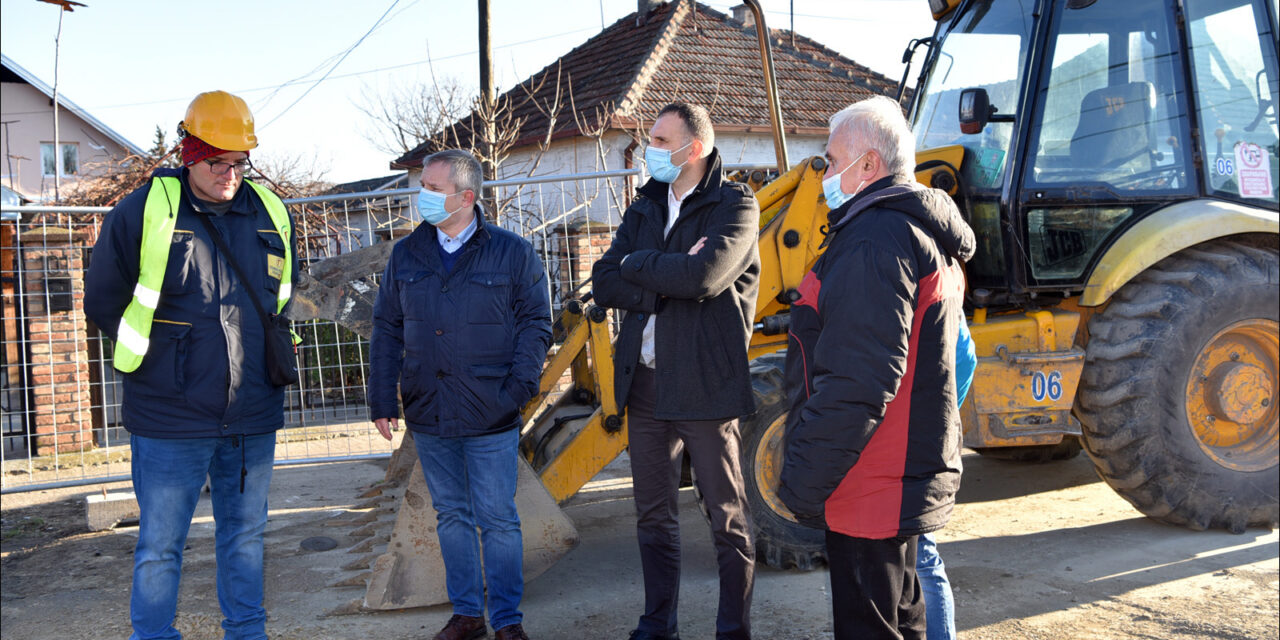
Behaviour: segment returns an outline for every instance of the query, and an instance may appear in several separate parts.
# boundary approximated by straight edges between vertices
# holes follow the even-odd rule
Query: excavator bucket
[[[363,502],[329,522],[330,526],[351,528],[350,535],[360,541],[347,551],[360,556],[343,566],[346,570],[360,572],[332,585],[340,587],[366,586],[366,596],[328,612],[334,614],[438,605],[448,602],[443,561],[436,529],[436,515],[427,489],[412,437],[404,436],[392,457],[383,481],[361,492]],[[385,265],[394,243],[381,243],[317,263],[301,273],[290,318],[296,322],[322,318],[334,320],[368,339],[371,330],[372,305],[378,288],[368,279]],[[523,535],[525,580],[537,577],[578,544],[579,534],[525,459],[520,457],[516,500]]]
[[[365,492],[367,513],[335,524],[359,525],[351,534],[363,540],[348,551],[366,555],[347,565],[346,569],[366,569],[361,573],[334,586],[367,586],[364,598],[330,613],[345,613],[430,606],[448,603],[443,558],[436,527],[437,519],[411,437],[405,437],[393,456],[385,480]],[[526,461],[520,457],[516,499],[523,537],[523,572],[526,581],[534,579],[576,546],[580,540],[577,531]],[[385,540],[386,546],[381,553],[370,553]],[[384,531],[394,521],[389,537]]]
[[[374,561],[363,605],[365,609],[395,609],[443,604],[449,601],[445,588],[445,573],[436,525],[436,517],[420,464],[415,463],[409,476],[395,524],[386,551]],[[576,546],[580,540],[577,531],[548,492],[527,462],[520,458],[516,500],[523,535],[524,559],[523,569],[525,581],[534,579]]]

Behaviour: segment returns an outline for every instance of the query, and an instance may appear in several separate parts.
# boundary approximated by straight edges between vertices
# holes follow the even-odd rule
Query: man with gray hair
[[[960,478],[961,429],[957,404],[956,347],[963,316],[964,277],[961,263],[974,255],[975,236],[946,193],[914,182],[914,139],[897,103],[882,96],[854,104],[831,117],[824,191],[829,209],[827,248],[799,286],[800,299],[792,305],[786,372],[789,406],[779,496],[801,523],[826,530],[836,640],[924,638],[926,617],[916,568],[917,536],[940,529],[949,519]]]
[[[487,636],[484,614],[487,585],[489,619],[499,640],[527,640],[519,607],[523,589],[521,528],[515,502],[522,407],[535,395],[551,336],[547,276],[529,241],[484,220],[480,205],[481,167],[470,153],[447,149],[425,159],[417,207],[424,222],[394,248],[383,276],[374,309],[368,396],[371,418],[380,434],[390,441],[401,412],[397,388],[438,518],[437,531],[446,572],[446,586],[454,614],[435,640],[473,640]]]

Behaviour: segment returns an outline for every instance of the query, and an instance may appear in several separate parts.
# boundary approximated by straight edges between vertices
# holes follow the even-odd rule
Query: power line
[[[261,129],[265,129],[281,117],[308,95],[311,91],[328,77],[359,45],[363,43],[368,36],[378,27],[400,0],[393,0],[392,4],[388,7],[371,28],[344,52],[339,60],[331,66],[327,72],[281,112],[261,127]]]
[[[454,54],[398,64],[329,76],[330,79],[342,79],[421,65],[446,60],[476,55],[478,51],[472,50]],[[112,105],[86,107],[86,110],[95,111],[189,101],[190,96]],[[586,27],[541,37],[495,46],[495,49],[505,49],[580,33],[587,31],[597,31],[595,27]],[[238,94],[246,94],[302,84],[304,80],[296,79],[282,84],[275,84],[243,89],[233,89],[232,92]],[[34,111],[29,114],[47,113],[44,111]]]
[[[265,109],[280,91],[287,87],[299,84],[319,71],[331,62],[351,49],[344,52],[338,52],[318,64],[315,68],[300,76],[275,86],[274,91],[254,103],[254,110]],[[415,0],[390,16],[393,19],[418,4],[421,0]],[[368,33],[374,33],[391,21],[380,19]]]
[[[393,65],[333,76],[334,79],[338,79],[421,65],[446,60],[478,55],[477,49],[464,52]],[[596,31],[595,27],[586,27],[541,37],[495,46],[494,49],[504,49],[562,37],[588,31]],[[242,90],[246,93],[271,87],[261,87],[259,88]]]

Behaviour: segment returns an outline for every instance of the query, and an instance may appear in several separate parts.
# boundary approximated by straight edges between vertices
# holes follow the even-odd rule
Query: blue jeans
[[[956,636],[954,621],[954,603],[951,589],[943,561],[938,553],[936,543],[933,534],[923,534],[918,537],[917,562],[917,572],[926,604],[927,640],[955,640]]]
[[[255,436],[182,439],[160,439],[131,435],[133,485],[140,510],[140,528],[136,549],[130,608],[133,631],[130,640],[180,640],[181,634],[172,626],[176,615],[183,552],[192,518],[207,474],[210,479],[215,528],[217,594],[223,616],[224,640],[266,640],[263,577],[263,535],[267,519],[267,498],[274,460],[275,434]],[[241,469],[246,472],[241,493]]]
[[[485,585],[488,589],[489,623],[495,629],[523,622],[519,606],[523,594],[522,537],[515,499],[518,470],[519,429],[490,435],[444,438],[412,432],[438,521],[437,529],[446,572],[446,587],[455,615],[483,617]],[[481,542],[483,546],[483,565],[481,561]]]

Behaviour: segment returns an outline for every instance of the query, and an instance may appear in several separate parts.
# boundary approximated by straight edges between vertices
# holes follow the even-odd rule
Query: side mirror
[[[961,132],[965,134],[977,134],[982,132],[989,120],[992,111],[988,94],[986,90],[981,88],[962,90],[959,99],[959,120]]]

